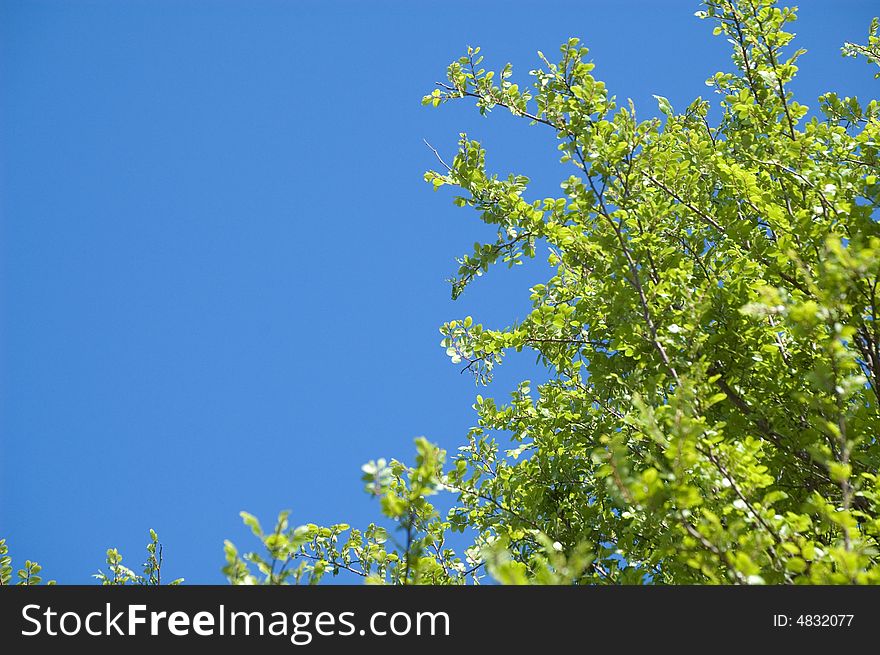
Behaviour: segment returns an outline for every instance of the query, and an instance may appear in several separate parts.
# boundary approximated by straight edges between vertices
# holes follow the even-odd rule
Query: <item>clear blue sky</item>
[[[361,491],[359,466],[376,456],[410,458],[414,436],[423,435],[454,451],[473,422],[474,383],[451,365],[439,345],[441,322],[468,314],[489,325],[504,326],[528,312],[528,287],[541,279],[542,265],[493,271],[453,304],[446,279],[455,269],[454,259],[491,231],[421,180],[434,161],[423,137],[450,156],[460,130],[485,142],[492,169],[532,176],[536,198],[557,193],[560,173],[554,141],[546,131],[499,113],[486,121],[464,104],[429,110],[419,102],[468,44],[481,45],[492,67],[510,60],[522,77],[569,36],[581,36],[614,95],[633,98],[644,117],[658,113],[652,94],[666,95],[676,108],[709,91],[703,82],[715,70],[729,67],[728,45],[693,15],[697,2],[275,2],[271,1],[0,1],[0,536],[6,536],[18,561],[36,558],[59,583],[89,583],[108,546],[119,546],[131,566],[142,562],[147,529],[155,527],[166,546],[166,574],[201,583],[221,583],[222,539],[233,538],[245,550],[253,545],[237,514],[244,508],[269,521],[281,508],[293,508],[293,521],[366,523],[378,515],[377,506]],[[877,91],[866,65],[839,56],[841,41],[864,39],[875,1],[801,2],[798,46],[808,48],[795,89],[807,105],[827,89],[864,97]],[[508,358],[488,395],[505,398],[519,377],[530,375],[530,356]]]

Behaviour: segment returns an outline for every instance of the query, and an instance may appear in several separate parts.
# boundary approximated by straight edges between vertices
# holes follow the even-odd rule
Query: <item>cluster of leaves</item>
[[[417,439],[415,466],[409,467],[398,461],[373,460],[362,467],[366,491],[379,499],[383,514],[398,525],[403,538],[400,542],[383,527],[373,523],[363,532],[343,523],[323,528],[313,524],[290,528],[288,521],[289,512],[281,512],[273,530],[266,534],[254,516],[242,511],[242,518],[260,541],[266,554],[251,552],[241,555],[230,541],[225,542],[226,564],[223,571],[232,584],[281,584],[289,582],[316,584],[328,573],[334,576],[344,571],[362,578],[368,583],[415,584],[451,584],[463,582],[477,571],[473,558],[463,561],[444,543],[451,524],[443,519],[428,499],[440,490],[445,453],[423,439]]]
[[[863,45],[849,42],[845,43],[842,49],[843,55],[856,58],[863,57],[870,62],[880,66],[880,36],[877,35],[880,30],[880,19],[874,18],[870,24],[867,42]],[[876,72],[875,78],[880,78],[880,72]]]
[[[127,585],[156,586],[162,584],[163,546],[158,540],[155,530],[149,529],[150,541],[147,545],[147,558],[142,566],[143,574],[137,574],[132,570],[122,564],[123,558],[116,548],[108,549],[106,555],[106,563],[109,573],[99,572],[93,576],[106,586],[123,586]],[[167,583],[171,585],[180,585],[185,579],[179,578]]]
[[[317,584],[327,574],[334,576],[344,572],[360,577],[368,584],[420,584],[451,585],[481,582],[481,569],[487,568],[496,579],[508,583],[558,584],[566,580],[570,571],[583,571],[591,558],[581,549],[568,557],[558,542],[554,543],[538,530],[534,533],[543,548],[528,568],[510,555],[508,542],[489,536],[465,551],[463,559],[445,543],[453,531],[463,532],[468,526],[461,514],[451,512],[443,519],[427,498],[441,491],[464,491],[456,486],[459,467],[444,474],[445,453],[421,437],[416,441],[415,466],[409,467],[398,461],[373,460],[362,467],[366,491],[379,499],[383,515],[395,524],[402,538],[399,542],[386,528],[373,523],[363,532],[343,523],[326,527],[310,524],[292,528],[288,522],[289,511],[281,512],[272,532],[265,532],[256,517],[246,512],[241,513],[243,520],[260,542],[264,552],[241,553],[229,540],[225,543],[226,563],[223,572],[232,584]]]
[[[42,583],[42,579],[39,574],[43,569],[38,563],[26,560],[24,564],[24,568],[16,571],[17,579],[15,585],[24,586],[38,585]],[[11,557],[8,553],[8,546],[5,539],[0,539],[0,586],[6,586],[12,584],[13,566]],[[55,585],[54,581],[50,580],[46,584]]]

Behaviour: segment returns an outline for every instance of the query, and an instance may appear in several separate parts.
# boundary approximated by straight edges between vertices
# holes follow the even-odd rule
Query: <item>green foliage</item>
[[[106,554],[106,563],[110,574],[100,571],[92,577],[101,581],[102,585],[161,585],[161,570],[163,563],[163,548],[155,531],[150,529],[150,542],[146,545],[148,556],[143,565],[143,575],[137,574],[122,564],[123,559],[117,549],[109,549]],[[42,568],[38,563],[26,560],[23,568],[17,571],[17,585],[39,585],[42,581],[40,574]],[[8,553],[8,547],[5,539],[0,539],[0,586],[11,584],[12,574],[12,560]],[[183,578],[178,578],[167,584],[178,585],[183,582]],[[46,583],[53,586],[56,581],[50,580]]]
[[[16,575],[17,579],[15,584],[21,586],[27,586],[38,585],[42,583],[42,578],[39,574],[43,569],[38,563],[26,560],[23,568],[16,571]],[[5,539],[0,539],[0,586],[4,586],[12,584],[12,578],[13,572],[12,559],[8,552],[8,547]],[[56,581],[50,580],[46,583],[53,586]]]
[[[264,532],[257,519],[246,512],[241,513],[244,522],[261,543],[262,553],[250,552],[240,555],[238,549],[229,541],[225,542],[226,565],[222,570],[232,584],[316,584],[327,574],[335,576],[344,571],[362,578],[369,584],[459,584],[474,578],[479,564],[473,558],[463,561],[445,545],[447,532],[454,526],[447,520],[443,520],[428,498],[444,488],[442,468],[446,454],[421,437],[415,441],[417,452],[414,466],[409,467],[393,459],[389,464],[384,460],[370,462],[362,467],[366,491],[379,500],[383,515],[396,526],[399,540],[383,526],[372,524],[362,531],[344,524],[322,527],[312,524],[291,528],[288,521],[289,511],[281,512],[272,532]]]
[[[109,573],[99,572],[93,576],[100,581],[102,585],[120,586],[129,585],[155,586],[162,584],[161,577],[161,570],[163,563],[163,548],[155,531],[149,530],[150,540],[146,547],[148,556],[143,565],[143,575],[138,574],[122,564],[123,558],[116,548],[107,549],[106,562]],[[183,578],[178,578],[167,584],[178,585],[184,582]]]
[[[506,584],[803,584],[880,583],[880,446],[878,440],[880,236],[878,166],[880,104],[826,93],[812,116],[789,90],[804,51],[790,49],[795,11],[768,0],[709,0],[698,14],[732,45],[733,72],[719,72],[705,82],[719,101],[721,117],[710,124],[710,101],[699,97],[678,113],[667,99],[656,95],[660,117],[639,120],[631,102],[621,107],[593,75],[586,47],[570,38],[556,63],[539,53],[543,66],[531,71],[531,88],[513,82],[512,66],[487,71],[478,47],[448,66],[447,80],[422,100],[429,106],[470,98],[483,116],[500,107],[555,136],[562,164],[573,167],[556,198],[529,199],[527,177],[492,174],[482,144],[462,134],[455,158],[424,177],[434,188],[455,187],[455,205],[473,208],[498,236],[461,257],[452,286],[453,299],[500,261],[512,267],[546,247],[553,276],[529,290],[533,308],[524,319],[504,329],[487,328],[469,316],[442,326],[442,345],[451,359],[486,385],[507,352],[530,350],[547,369],[549,380],[535,388],[523,381],[504,404],[477,395],[478,424],[447,467],[441,452],[419,439],[415,467],[381,460],[363,467],[367,486],[404,540],[389,547],[390,534],[373,525],[363,534],[344,526],[288,528],[285,514],[267,538],[254,518],[243,514],[269,556],[244,555],[227,543],[227,575],[232,582],[318,581],[326,571],[350,570],[371,582],[455,584],[480,580],[483,570]],[[463,561],[444,545],[444,534],[467,531],[476,536]],[[845,45],[843,52],[877,62],[877,20],[873,21],[867,46]],[[442,489],[458,500],[442,519],[426,498]]]
[[[870,24],[867,43],[864,45],[846,42],[842,48],[842,52],[844,56],[855,57],[864,57],[870,62],[880,66],[880,36],[878,36],[878,30],[880,30],[880,19],[875,17]],[[875,74],[875,78],[880,78],[880,72]]]
[[[550,539],[563,553],[590,552],[589,566],[567,571],[571,583],[879,583],[878,390],[880,383],[878,174],[879,103],[824,94],[813,117],[788,89],[803,50],[790,50],[795,11],[766,0],[708,1],[698,17],[711,20],[733,46],[734,72],[719,72],[706,82],[720,100],[721,118],[715,126],[708,121],[710,102],[699,97],[679,114],[664,97],[656,96],[663,119],[639,120],[631,103],[621,107],[592,74],[587,49],[571,38],[554,64],[544,57],[528,92],[513,82],[509,64],[497,74],[484,70],[478,48],[452,64],[429,104],[472,98],[483,115],[498,106],[552,131],[572,174],[561,181],[562,197],[528,200],[528,179],[490,174],[482,145],[462,134],[457,155],[445,169],[425,174],[434,188],[456,187],[456,205],[474,207],[483,221],[498,228],[497,240],[464,256],[452,289],[454,298],[499,260],[514,263],[535,255],[537,242],[548,247],[553,277],[531,289],[532,312],[508,329],[489,329],[468,318],[443,325],[443,344],[454,363],[462,363],[484,384],[509,350],[533,350],[552,378],[533,392],[526,381],[503,406],[477,396],[478,423],[454,464],[447,486],[460,495],[449,521],[477,529],[483,542],[510,544],[496,577],[509,582],[541,579],[535,563]],[[877,20],[872,22],[868,46],[845,45],[844,52],[877,63]],[[492,434],[509,433],[516,447],[503,451]]]

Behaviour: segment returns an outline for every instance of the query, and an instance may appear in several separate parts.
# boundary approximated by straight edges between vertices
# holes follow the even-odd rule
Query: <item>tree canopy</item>
[[[791,50],[793,11],[769,0],[709,1],[698,14],[731,44],[735,72],[719,72],[706,82],[721,108],[718,121],[710,121],[712,102],[699,97],[681,111],[657,96],[660,118],[638,119],[632,103],[621,106],[593,76],[587,50],[573,37],[554,63],[542,54],[531,85],[514,83],[512,67],[485,71],[479,47],[449,65],[446,81],[423,99],[428,105],[472,99],[482,115],[503,107],[555,139],[563,162],[573,166],[558,198],[531,199],[527,177],[490,173],[482,145],[462,134],[456,156],[425,176],[434,188],[455,187],[455,205],[473,208],[483,222],[497,227],[497,239],[462,256],[452,287],[453,298],[499,262],[514,266],[548,248],[553,277],[530,289],[533,309],[525,319],[502,330],[483,326],[471,317],[447,322],[441,330],[449,357],[485,384],[508,351],[532,350],[547,369],[550,380],[534,388],[525,380],[507,404],[477,396],[478,424],[447,467],[444,453],[420,439],[415,466],[377,461],[364,467],[365,482],[407,537],[395,550],[385,529],[305,526],[286,532],[285,518],[268,537],[246,516],[275,561],[295,550],[301,567],[274,576],[271,564],[255,561],[269,582],[347,568],[378,582],[458,583],[488,573],[505,583],[879,583],[880,508],[878,392],[880,388],[880,250],[878,152],[880,105],[830,93],[821,96],[813,114],[788,89],[803,50]],[[879,63],[876,19],[866,45],[845,44],[842,53]],[[446,534],[467,529],[476,532],[475,546],[460,554],[445,547]],[[440,490],[456,494],[454,509],[442,517],[426,499]],[[227,546],[231,581],[248,580],[247,565]],[[514,447],[504,448],[498,435],[509,435]]]
[[[453,187],[457,206],[471,208],[484,223],[497,227],[497,238],[462,256],[452,286],[453,298],[499,263],[514,266],[546,252],[553,276],[529,290],[533,310],[521,321],[497,330],[471,317],[449,321],[440,329],[449,358],[485,385],[508,352],[533,351],[547,371],[549,380],[534,387],[524,380],[507,403],[476,396],[477,424],[453,457],[420,438],[413,465],[380,459],[363,466],[363,481],[397,531],[378,523],[359,531],[346,524],[292,526],[285,512],[268,531],[249,513],[242,516],[262,543],[262,552],[242,554],[227,541],[225,574],[232,583],[319,582],[324,575],[347,571],[370,582],[460,584],[490,576],[504,583],[624,584],[843,584],[880,582],[880,413],[880,224],[880,104],[826,92],[813,107],[800,103],[789,89],[803,51],[792,48],[794,11],[769,0],[709,0],[699,13],[731,46],[734,71],[718,73],[705,82],[712,93],[679,110],[658,95],[659,117],[639,119],[632,103],[620,104],[594,76],[587,49],[572,37],[554,61],[542,55],[529,83],[515,83],[511,66],[486,71],[479,48],[472,48],[447,68],[447,79],[422,100],[429,106],[472,100],[482,115],[502,108],[547,133],[570,168],[558,198],[532,199],[527,177],[491,173],[482,145],[462,134],[456,155],[424,176],[434,188]],[[845,44],[842,52],[880,66],[880,41],[875,18],[865,44]],[[448,544],[454,531],[474,536],[472,547],[457,551]],[[431,501],[437,493],[452,494],[453,509],[441,513]]]

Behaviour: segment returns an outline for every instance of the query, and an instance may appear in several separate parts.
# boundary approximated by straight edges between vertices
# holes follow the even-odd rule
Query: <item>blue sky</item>
[[[454,451],[473,422],[474,383],[449,363],[439,343],[438,325],[469,313],[486,325],[505,326],[528,312],[528,287],[542,279],[542,264],[492,271],[453,304],[446,279],[455,269],[454,258],[491,233],[478,219],[421,180],[435,162],[423,138],[450,158],[461,130],[485,143],[491,169],[532,176],[534,197],[556,194],[562,173],[550,134],[497,111],[488,121],[464,103],[430,110],[419,101],[468,45],[480,45],[492,68],[511,60],[524,82],[540,48],[550,56],[568,36],[582,37],[612,93],[633,99],[643,118],[658,113],[652,94],[666,95],[676,108],[709,91],[703,81],[716,70],[729,68],[727,43],[693,15],[697,2],[434,2],[0,1],[0,537],[6,536],[17,560],[37,559],[59,583],[88,583],[109,546],[119,546],[130,566],[141,563],[149,527],[156,528],[166,548],[166,574],[195,583],[221,583],[222,540],[229,537],[245,550],[253,545],[237,514],[243,508],[268,521],[282,508],[292,508],[292,521],[366,523],[378,516],[378,507],[361,490],[359,465],[378,456],[410,458],[414,436],[423,435]],[[797,44],[808,49],[795,88],[806,105],[827,90],[865,97],[877,90],[867,66],[839,57],[842,41],[863,39],[876,4],[852,1],[802,1]],[[532,375],[530,356],[510,357],[487,395],[505,398],[518,379]]]

